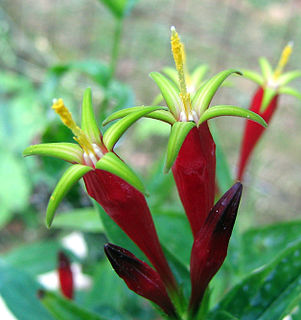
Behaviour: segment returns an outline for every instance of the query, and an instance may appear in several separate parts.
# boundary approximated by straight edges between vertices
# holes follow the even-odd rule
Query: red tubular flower
[[[192,290],[189,309],[192,315],[196,313],[199,307],[205,291],[209,283],[212,278],[220,268],[227,254],[228,243],[232,232],[238,209],[242,191],[242,185],[238,182],[224,194],[211,210],[204,224],[201,228],[195,240],[192,248],[190,269]]]
[[[156,82],[167,105],[169,110],[160,110],[148,113],[144,116],[167,122],[172,126],[168,144],[165,168],[166,173],[171,167],[179,194],[195,238],[214,203],[215,189],[215,174],[216,166],[215,145],[206,120],[221,116],[235,116],[248,118],[261,124],[266,125],[263,119],[253,112],[239,107],[228,105],[209,106],[214,95],[225,79],[233,73],[241,74],[239,71],[231,69],[220,72],[208,80],[195,92],[190,92],[187,82],[184,48],[174,27],[171,28],[171,45],[178,76],[177,86],[160,73],[153,72],[149,75]],[[119,111],[109,117],[105,123],[121,118],[139,110],[143,110],[146,107],[136,107]]]
[[[215,144],[209,130],[207,121],[199,126],[199,128],[195,127],[189,132],[183,143],[172,168],[172,170],[179,194],[186,213],[188,217],[194,237],[195,237],[203,224],[214,203],[215,187],[215,168],[216,164],[215,151]]]
[[[61,251],[58,254],[58,269],[57,267],[58,272],[60,287],[62,293],[66,298],[71,299],[73,298],[73,275],[71,267],[69,258]]]
[[[132,253],[125,249],[115,245],[107,243],[104,248],[106,254],[112,266],[116,272],[126,283],[129,288],[136,293],[155,303],[168,315],[173,317],[176,315],[175,310],[170,299],[169,298],[164,285],[158,273],[144,262],[135,257]]]
[[[102,135],[97,126],[93,111],[91,97],[91,92],[89,88],[85,93],[83,101],[82,122],[82,129],[77,126],[68,110],[61,99],[54,102],[53,108],[60,116],[64,124],[71,129],[80,146],[69,143],[61,143],[34,145],[24,150],[24,155],[44,155],[53,156],[71,162],[72,166],[67,170],[59,182],[50,198],[46,215],[46,222],[49,227],[54,217],[55,211],[64,196],[74,183],[83,178],[89,195],[97,201],[111,217],[147,256],[170,291],[176,291],[176,283],[163,253],[147,203],[143,194],[144,188],[142,183],[133,171],[117,156],[113,150],[114,145],[126,129],[139,118],[147,113],[162,108],[154,107],[145,108],[124,118],[112,126]]]
[[[292,51],[292,44],[289,43],[284,49],[277,67],[274,72],[271,66],[265,58],[261,58],[259,61],[262,71],[262,76],[252,71],[246,70],[243,71],[244,76],[257,83],[259,87],[256,92],[251,101],[250,110],[258,114],[268,123],[269,123],[278,105],[279,95],[282,94],[289,94],[301,99],[301,94],[293,88],[286,86],[290,81],[301,76],[301,71],[294,71],[282,74],[283,69],[288,61]],[[248,163],[256,145],[264,133],[265,129],[257,124],[246,119],[246,122],[242,141],[238,168],[237,179],[242,180]]]

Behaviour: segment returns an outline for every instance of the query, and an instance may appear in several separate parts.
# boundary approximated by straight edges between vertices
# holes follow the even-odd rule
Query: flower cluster
[[[176,69],[170,69],[169,74],[174,77],[174,82],[157,72],[151,73],[151,77],[157,84],[168,107],[136,107],[122,110],[109,116],[104,123],[119,119],[102,134],[97,125],[92,106],[91,90],[87,88],[83,100],[81,129],[75,122],[61,99],[54,101],[53,108],[61,118],[62,122],[73,132],[74,138],[78,144],[64,143],[43,144],[30,146],[24,151],[24,155],[43,155],[56,157],[72,163],[60,180],[50,198],[46,215],[46,221],[49,228],[59,203],[74,183],[83,178],[88,194],[100,204],[105,211],[140,249],[148,259],[151,265],[139,259],[127,250],[110,243],[105,246],[105,252],[116,273],[122,278],[130,289],[157,304],[170,319],[197,319],[203,296],[210,281],[221,266],[226,256],[229,241],[234,225],[242,191],[242,185],[237,181],[214,205],[215,189],[215,169],[216,163],[215,144],[210,132],[208,120],[220,116],[235,116],[244,117],[265,126],[265,121],[254,112],[230,105],[209,106],[214,94],[228,76],[240,72],[232,69],[221,72],[201,84],[204,68],[197,69],[193,81],[189,78],[185,62],[184,47],[175,29],[172,27],[171,43]],[[190,297],[185,297],[171,269],[162,249],[144,193],[143,184],[137,176],[114,151],[115,144],[125,131],[141,117],[148,117],[169,123],[171,127],[166,156],[165,171],[172,170],[179,195],[191,227],[194,241],[191,251],[190,271],[191,291]],[[72,297],[71,288],[67,296]]]

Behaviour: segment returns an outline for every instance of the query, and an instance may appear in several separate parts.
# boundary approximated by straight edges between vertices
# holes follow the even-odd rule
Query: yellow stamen
[[[280,76],[284,68],[288,62],[292,52],[293,48],[293,43],[291,42],[289,42],[283,50],[279,61],[276,69],[273,76],[275,80]]]
[[[71,130],[75,137],[74,138],[80,145],[84,151],[88,154],[92,152],[95,156],[95,153],[92,145],[85,133],[79,128],[73,119],[71,114],[67,107],[65,106],[63,101],[62,99],[58,99],[53,101],[52,109],[60,116],[61,120],[64,124],[66,126]]]
[[[180,40],[179,36],[174,27],[172,27],[171,30],[171,43],[172,51],[176,67],[178,74],[180,90],[180,96],[184,106],[184,110],[187,118],[188,120],[191,109],[191,104],[190,95],[187,91],[186,83],[185,78],[185,66],[184,68],[185,60],[185,54],[183,45]]]

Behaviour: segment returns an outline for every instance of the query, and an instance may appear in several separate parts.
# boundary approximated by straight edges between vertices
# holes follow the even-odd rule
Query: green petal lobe
[[[124,180],[138,190],[143,193],[145,193],[145,189],[143,184],[139,178],[134,171],[123,162],[117,155],[112,152],[107,152],[96,164],[96,168],[99,169],[107,171],[119,177]]]
[[[86,133],[91,140],[96,143],[99,144],[101,143],[100,138],[100,134],[101,134],[96,121],[93,109],[92,102],[92,96],[91,89],[87,88],[84,93],[82,105],[82,115],[81,126],[82,130]]]
[[[176,121],[172,115],[170,113],[166,107],[164,107],[158,106],[157,108],[163,109],[151,112],[145,115],[145,117],[159,120],[172,124]],[[137,106],[139,107],[135,107],[123,109],[114,113],[105,119],[103,123],[103,126],[113,121],[118,119],[123,118],[128,115],[141,110],[141,111],[145,109],[147,107],[145,106]]]
[[[168,143],[166,160],[165,165],[164,172],[167,174],[176,159],[182,145],[187,135],[190,131],[192,128],[196,126],[194,122],[177,122],[171,127],[171,131]]]
[[[149,113],[157,110],[163,108],[161,107],[144,107],[139,110],[140,111],[130,113],[122,119],[117,122],[107,129],[103,136],[103,142],[106,147],[109,151],[111,151],[116,143],[120,138],[125,131],[133,124],[142,117]]]
[[[229,105],[217,105],[219,106],[214,106],[206,110],[201,117],[198,124],[199,125],[204,122],[210,119],[222,116],[232,116],[246,118],[249,120],[255,121],[265,127],[267,127],[267,124],[263,118],[256,113],[251,111],[250,110],[235,106]]]
[[[278,92],[274,89],[269,87],[265,87],[263,95],[262,102],[260,109],[260,111],[261,113],[265,111],[268,106],[273,98],[277,93]]]
[[[249,70],[247,70],[243,69],[242,72],[243,77],[244,77],[256,83],[261,86],[264,84],[264,80],[262,76],[256,72]]]
[[[39,144],[30,146],[25,149],[23,153],[23,156],[30,156],[35,155],[48,156],[57,158],[73,163],[79,163],[82,161],[82,157],[83,151],[80,146],[77,145],[72,143],[47,143],[43,144]]]
[[[295,97],[300,100],[301,100],[301,92],[300,92],[297,90],[293,88],[286,86],[282,87],[281,87],[278,92],[281,94],[285,94],[294,96]]]
[[[258,59],[259,63],[264,79],[266,79],[266,80],[272,77],[273,71],[271,66],[269,62],[265,57],[262,57]]]
[[[234,73],[238,74],[242,74],[238,71],[233,69],[228,69],[217,74],[210,79],[198,90],[193,99],[192,103],[192,107],[200,116],[207,109],[214,95],[225,79],[229,76]]]
[[[202,81],[209,68],[208,65],[204,64],[199,66],[192,72],[191,77],[191,82],[194,88],[198,89],[201,84]]]
[[[162,103],[164,100],[164,99],[161,93],[159,93],[158,95],[157,93],[157,97],[156,95],[151,104],[153,106],[154,106],[162,104]]]
[[[176,69],[170,67],[166,67],[161,71],[164,73],[177,85],[178,88],[179,86],[178,78],[178,74],[176,70]]]
[[[289,72],[288,72],[284,74],[279,77],[278,82],[279,82],[281,86],[285,85],[297,78],[301,77],[301,71],[297,70]]]
[[[91,167],[79,164],[75,164],[68,168],[63,175],[56,186],[50,198],[47,209],[46,214],[46,224],[48,228],[50,227],[54,217],[55,212],[58,206],[66,194],[77,181],[90,171],[94,169]]]
[[[176,86],[175,84],[174,84],[164,76],[161,74],[157,72],[152,72],[151,74],[150,72],[150,77],[155,81],[158,86],[167,105],[171,113],[176,117],[177,119],[180,112],[181,100],[179,94],[179,90]]]

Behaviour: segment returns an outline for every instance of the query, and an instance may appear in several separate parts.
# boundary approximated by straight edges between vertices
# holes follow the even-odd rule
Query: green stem
[[[116,19],[115,33],[114,31],[113,45],[111,53],[111,60],[110,69],[111,67],[110,82],[114,77],[117,65],[119,53],[120,46],[120,42],[123,26],[123,19],[118,19],[117,21]]]
[[[107,94],[107,91],[113,79],[114,79],[115,73],[117,66],[119,53],[120,45],[120,41],[122,32],[123,24],[123,19],[117,19],[116,22],[113,40],[112,50],[111,53],[110,72],[109,79],[105,88],[105,94],[104,98],[101,103],[100,108],[99,117],[102,121],[103,120],[107,117],[107,110],[109,103],[109,98]]]

